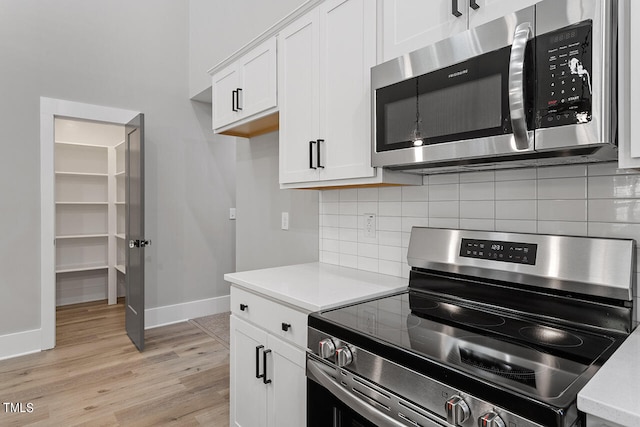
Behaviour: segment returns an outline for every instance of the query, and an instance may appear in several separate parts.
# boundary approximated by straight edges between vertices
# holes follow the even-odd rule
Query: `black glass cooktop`
[[[558,326],[517,315],[459,301],[449,300],[418,291],[411,290],[404,293],[324,312],[320,315],[323,319],[369,337],[412,352],[454,368],[536,397],[551,398],[559,396],[597,360],[614,346],[616,339],[605,335]]]

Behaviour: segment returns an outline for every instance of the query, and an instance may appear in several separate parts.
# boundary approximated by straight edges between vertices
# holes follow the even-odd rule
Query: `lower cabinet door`
[[[255,378],[264,372],[264,354],[267,342],[267,333],[232,315],[230,319],[231,338],[230,361],[230,425],[240,427],[267,427],[267,393],[268,387],[264,383],[262,378]]]
[[[269,423],[269,427],[298,427],[306,425],[306,356],[304,351],[287,343],[269,334],[268,342],[271,352],[267,360],[267,373],[272,381],[269,385],[267,398]]]

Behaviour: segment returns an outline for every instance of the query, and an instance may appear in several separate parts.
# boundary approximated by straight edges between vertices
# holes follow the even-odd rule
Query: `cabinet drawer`
[[[307,314],[253,293],[231,286],[231,310],[233,314],[239,318],[244,319],[264,329],[271,334],[289,341],[303,348],[307,348]]]

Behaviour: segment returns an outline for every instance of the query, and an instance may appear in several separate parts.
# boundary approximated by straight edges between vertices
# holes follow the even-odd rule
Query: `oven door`
[[[399,411],[396,405],[383,405],[363,393],[356,395],[346,382],[339,383],[335,376],[340,374],[333,368],[308,356],[307,361],[307,427],[403,427],[419,425],[425,427],[443,427],[444,425],[411,411],[409,402],[399,406],[403,409]],[[367,386],[369,392],[375,395],[376,391],[373,385]],[[419,416],[418,421],[412,419]],[[360,380],[361,385],[366,381]],[[381,389],[383,394],[388,392]]]
[[[535,87],[534,48],[534,8],[529,8],[503,18],[464,32],[394,60],[378,65],[372,69],[373,144],[372,157],[374,166],[399,166],[454,162],[531,152],[534,148],[533,116]]]

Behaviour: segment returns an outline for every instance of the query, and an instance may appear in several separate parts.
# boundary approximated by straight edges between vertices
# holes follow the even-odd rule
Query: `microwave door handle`
[[[525,110],[524,87],[524,72],[525,52],[527,43],[532,33],[531,23],[527,22],[518,25],[515,30],[513,42],[510,55],[509,70],[509,104],[512,128],[517,151],[518,150],[525,150],[530,148],[530,144],[527,127]]]

